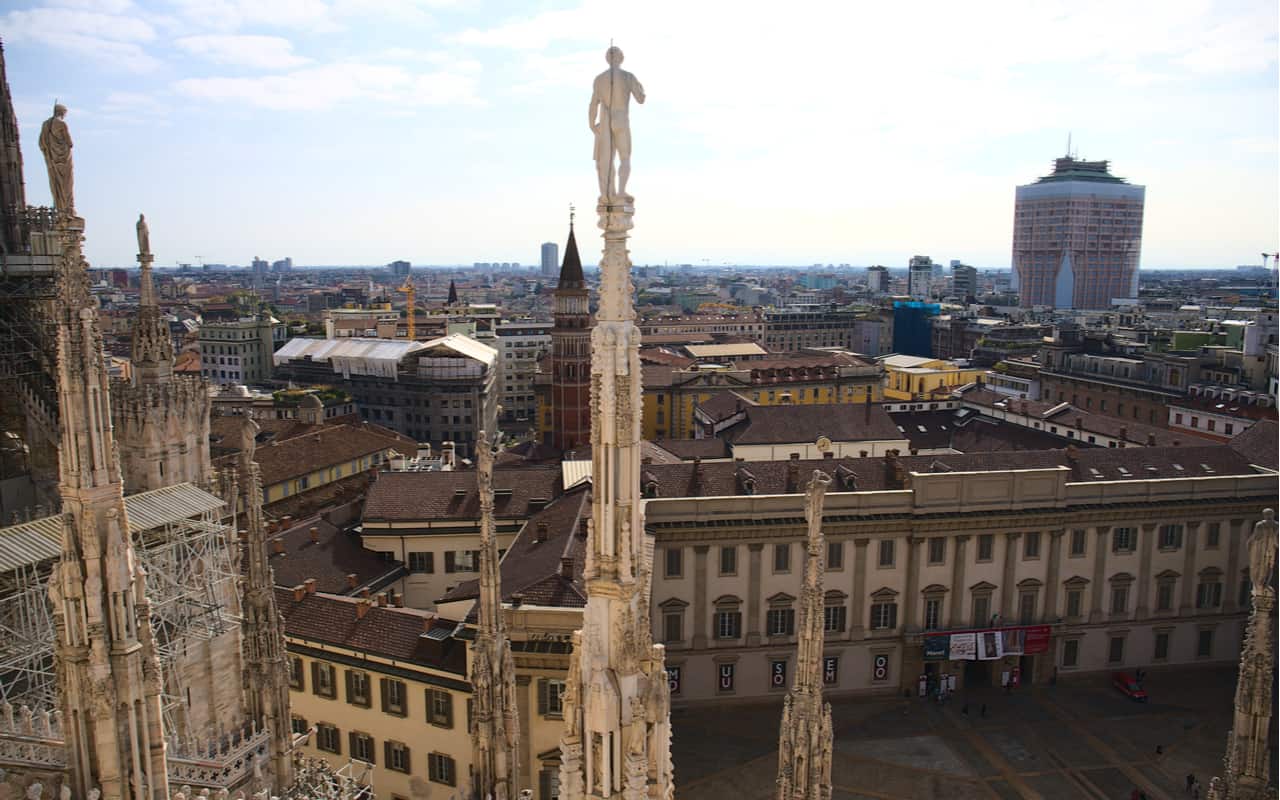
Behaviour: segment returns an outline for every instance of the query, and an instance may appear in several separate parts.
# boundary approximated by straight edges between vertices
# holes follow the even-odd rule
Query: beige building
[[[655,638],[666,643],[675,701],[691,702],[782,694],[793,665],[804,532],[802,478],[821,468],[834,478],[825,509],[827,547],[825,676],[829,692],[915,691],[922,675],[956,674],[958,688],[968,683],[997,684],[1016,668],[1022,682],[1043,682],[1053,675],[1238,658],[1248,583],[1244,535],[1277,498],[1275,426],[1262,423],[1229,445],[1077,450],[753,463],[655,464],[647,466],[646,519],[658,538],[651,608]],[[984,660],[962,658],[970,641]],[[740,475],[749,469],[753,485],[748,492]]]

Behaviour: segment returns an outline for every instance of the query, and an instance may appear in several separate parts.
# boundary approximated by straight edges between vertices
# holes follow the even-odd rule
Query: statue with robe
[[[149,228],[144,215],[140,213],[136,226],[138,249],[139,255],[151,255],[149,240]]]
[[[52,116],[43,123],[39,138],[39,146],[45,158],[54,207],[59,211],[74,214],[72,144],[68,126],[64,121],[67,111],[66,107],[60,104],[55,104]]]
[[[642,105],[645,100],[644,90],[635,76],[620,67],[624,57],[620,48],[612,45],[605,54],[610,67],[595,78],[589,110],[589,124],[595,136],[595,157],[602,204],[617,199],[632,200],[625,190],[630,171],[631,139],[629,120],[629,102],[632,96]],[[614,165],[615,153],[619,162],[615,173]]]

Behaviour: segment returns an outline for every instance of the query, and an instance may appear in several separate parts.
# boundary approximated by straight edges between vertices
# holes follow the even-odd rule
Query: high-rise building
[[[271,267],[271,271],[274,273],[291,272],[293,268],[293,260],[290,256],[285,258],[272,262]]]
[[[387,266],[393,277],[408,277],[411,273],[411,266],[410,262],[402,260],[390,262]]]
[[[886,267],[877,265],[868,267],[867,274],[868,289],[870,293],[875,294],[884,293],[888,287],[888,271]]]
[[[977,271],[975,267],[953,261],[951,266],[953,282],[953,289],[952,294],[957,298],[963,301],[969,301],[976,297],[977,289]]]
[[[929,299],[930,285],[933,275],[933,269],[934,265],[930,257],[917,255],[912,257],[909,263],[908,292],[913,299],[925,300]]]
[[[559,263],[558,245],[553,242],[546,242],[541,245],[541,277],[553,278],[557,275]]]
[[[1067,155],[1055,160],[1053,173],[1027,185],[1017,187],[1016,195],[1012,263],[1023,307],[1044,306],[1081,309],[1109,309],[1113,298],[1136,297],[1145,195],[1145,187],[1131,184],[1109,172],[1109,161],[1083,161]]]

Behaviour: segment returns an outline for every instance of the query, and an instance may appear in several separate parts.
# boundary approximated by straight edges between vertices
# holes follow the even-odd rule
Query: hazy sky
[[[29,203],[48,203],[49,194],[36,134],[55,97],[68,106],[75,147],[77,207],[87,221],[87,255],[96,266],[125,265],[133,261],[135,216],[147,213],[159,262],[247,263],[254,255],[306,264],[537,262],[539,242],[564,239],[569,202],[577,203],[584,259],[593,261],[596,183],[587,113],[591,82],[613,36],[649,97],[632,110],[636,225],[631,243],[635,263],[905,263],[915,252],[985,266],[1008,266],[1015,186],[1047,173],[1071,134],[1080,157],[1112,160],[1115,173],[1147,187],[1143,266],[1234,266],[1279,249],[1277,3],[1099,0],[984,2],[701,2],[697,0],[503,2],[420,0],[5,0],[0,25],[23,140]]]

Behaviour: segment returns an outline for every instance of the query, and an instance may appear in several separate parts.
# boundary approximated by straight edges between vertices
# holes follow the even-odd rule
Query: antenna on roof
[[[1069,130],[1066,151],[1066,156],[1069,158],[1073,158],[1072,149],[1072,134]]]

